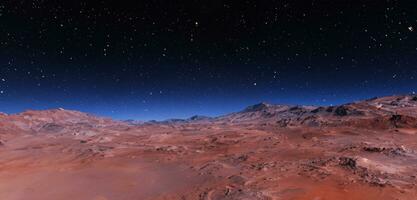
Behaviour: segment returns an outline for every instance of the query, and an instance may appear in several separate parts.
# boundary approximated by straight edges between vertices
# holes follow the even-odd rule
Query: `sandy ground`
[[[0,147],[0,199],[15,200],[57,200],[77,199],[84,200],[177,199],[234,199],[343,200],[353,199],[382,200],[400,199],[405,200],[414,200],[417,196],[417,149],[416,130],[412,129],[369,130],[344,127],[330,128],[278,128],[274,126],[189,124],[180,126],[147,125],[131,127],[125,130],[115,130],[89,136],[77,137],[65,135],[43,134],[19,134],[11,136],[2,135],[4,143]]]

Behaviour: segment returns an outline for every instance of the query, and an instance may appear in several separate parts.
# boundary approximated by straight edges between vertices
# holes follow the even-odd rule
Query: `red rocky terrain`
[[[65,200],[69,199],[102,200],[158,199],[223,200],[241,199],[282,200],[346,200],[350,199],[383,200],[413,200],[417,198],[417,96],[404,95],[378,98],[337,106],[326,107],[275,105],[263,103],[249,107],[240,112],[213,118],[197,116],[184,120],[170,120],[162,122],[121,122],[94,116],[80,112],[61,109],[41,111],[29,111],[15,115],[0,114],[0,199],[15,200]]]

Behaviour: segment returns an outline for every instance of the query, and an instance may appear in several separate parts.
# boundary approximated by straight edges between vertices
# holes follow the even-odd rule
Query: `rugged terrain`
[[[94,116],[80,112],[61,109],[42,111],[29,111],[14,115],[0,114],[0,199],[14,200],[79,199],[93,200],[156,199],[206,200],[235,199],[289,199],[298,200],[371,199],[386,200],[391,199],[412,200],[417,198],[417,97],[409,95],[378,98],[332,107],[274,105],[263,103],[248,107],[242,111],[214,118],[195,116],[185,120],[170,120],[162,122],[139,122],[131,121],[121,122]]]

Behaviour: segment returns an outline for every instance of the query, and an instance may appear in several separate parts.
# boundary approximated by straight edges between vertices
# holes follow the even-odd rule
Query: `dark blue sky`
[[[239,110],[249,105],[264,101],[274,103],[320,105],[338,104],[371,97],[412,92],[417,87],[417,83],[413,77],[414,71],[395,69],[391,71],[376,72],[378,68],[359,69],[356,73],[350,69],[330,73],[327,69],[317,69],[304,73],[289,71],[276,73],[260,69],[256,70],[235,68],[228,71],[211,72],[216,76],[211,78],[204,77],[204,73],[178,72],[177,67],[161,67],[156,74],[150,74],[146,79],[135,75],[131,77],[127,74],[116,75],[121,69],[110,68],[106,69],[97,67],[95,71],[105,70],[107,75],[120,77],[120,80],[114,80],[103,75],[96,77],[95,72],[81,72],[89,75],[79,76],[74,74],[68,66],[69,73],[62,73],[60,68],[56,72],[43,69],[41,74],[37,69],[21,68],[16,68],[17,71],[1,73],[7,75],[2,85],[4,89],[0,99],[1,111],[11,113],[18,112],[28,109],[44,109],[61,107],[89,112],[121,119],[151,119],[184,118],[197,114],[214,116]],[[35,79],[31,77],[41,77]]]
[[[411,93],[417,88],[417,11],[417,4],[410,1],[359,2],[343,1],[332,2],[322,1],[265,1],[259,2],[207,1],[171,2],[161,1],[112,3],[108,1],[86,1],[68,2],[42,1],[24,2],[11,1],[0,3],[0,111],[11,113],[20,112],[27,109],[45,109],[61,107],[122,119],[158,120],[170,118],[185,118],[196,114],[214,116],[240,110],[249,105],[265,101],[273,103],[319,105],[339,104],[361,99],[394,94]]]

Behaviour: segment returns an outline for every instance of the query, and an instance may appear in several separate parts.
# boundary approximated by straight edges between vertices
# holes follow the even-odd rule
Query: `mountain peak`
[[[249,106],[243,111],[248,112],[254,112],[264,110],[269,108],[273,106],[272,105],[264,102],[262,102],[251,106]]]
[[[187,120],[195,121],[202,120],[211,119],[211,117],[200,115],[195,115],[191,117]]]

